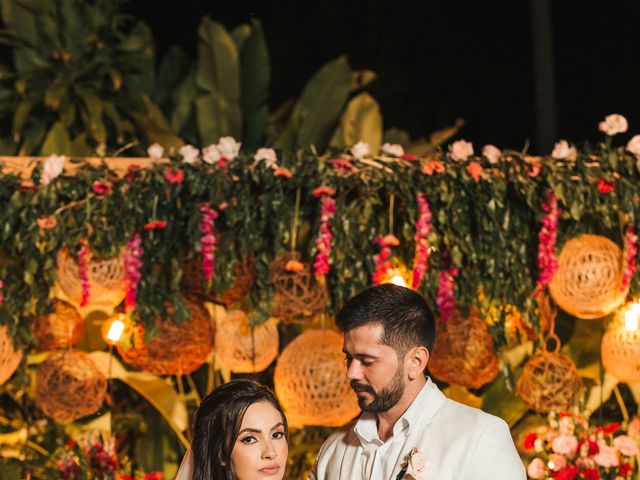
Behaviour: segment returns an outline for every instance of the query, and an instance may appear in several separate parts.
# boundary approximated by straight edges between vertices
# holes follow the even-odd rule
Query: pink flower
[[[205,281],[210,281],[213,276],[214,270],[214,259],[216,248],[216,242],[214,226],[214,222],[219,213],[214,210],[206,203],[202,203],[199,208],[199,210],[202,216],[199,228],[202,235],[201,240],[201,246],[200,250],[202,261],[202,268]]]
[[[627,433],[631,438],[635,438],[640,432],[640,418],[636,415],[629,423],[627,430]]]
[[[153,159],[161,159],[164,153],[164,148],[158,143],[154,143],[154,144],[148,147],[147,152],[149,157]]]
[[[422,480],[426,479],[426,468],[427,464],[426,459],[423,455],[418,448],[414,448],[411,453],[408,461],[405,475],[415,480]]]
[[[604,121],[600,122],[598,128],[607,135],[612,136],[617,134],[626,132],[628,128],[628,123],[625,117],[619,114],[612,114],[607,116],[606,116]]]
[[[88,249],[85,241],[82,240],[76,257],[78,266],[78,274],[81,285],[81,299],[80,306],[82,307],[87,306],[90,295],[90,282],[88,270]]]
[[[2,280],[0,280],[0,306],[1,306],[4,300],[4,296],[2,290],[4,288],[4,284]]]
[[[629,436],[625,435],[621,435],[614,438],[613,443],[616,448],[625,456],[635,456],[640,453],[637,441]]]
[[[455,314],[455,279],[458,273],[458,268],[452,267],[446,270],[443,270],[438,273],[439,277],[439,282],[437,292],[436,302],[441,317],[444,322],[446,322]]]
[[[599,453],[593,457],[595,461],[599,466],[607,468],[619,466],[619,461],[618,454],[616,449],[607,445],[605,441],[598,441],[599,449]]]
[[[629,285],[636,271],[636,261],[638,249],[637,245],[638,237],[635,233],[635,230],[632,224],[629,224],[626,231],[624,239],[624,249],[623,254],[625,263],[624,264],[623,276],[621,284],[621,291],[624,291]],[[633,419],[637,421],[637,417]],[[628,427],[631,428],[631,423]]]
[[[551,156],[555,159],[560,160],[564,160],[575,161],[577,157],[577,152],[575,147],[570,146],[566,140],[561,140],[555,144]]]
[[[405,155],[404,149],[403,149],[402,145],[398,144],[394,144],[384,143],[381,147],[381,153],[401,158]]]
[[[344,159],[335,159],[331,160],[331,162],[332,166],[340,173],[347,173],[355,169],[354,165],[348,160]]]
[[[216,144],[211,144],[203,149],[202,154],[203,161],[208,164],[213,165],[219,164],[220,160],[221,160],[222,156]]]
[[[316,277],[322,277],[329,273],[330,267],[329,261],[332,245],[333,233],[331,229],[331,221],[335,212],[335,200],[327,195],[322,195],[321,220],[318,237],[316,241],[317,253],[313,264]],[[323,189],[328,187],[319,187]],[[317,188],[314,193],[318,190]]]
[[[169,167],[166,167],[164,172],[166,180],[171,184],[181,184],[184,179],[184,172],[182,169],[178,169]]]
[[[564,455],[559,454],[555,453],[550,455],[549,460],[549,465],[552,470],[557,472],[563,469],[567,466],[567,460]]]
[[[254,161],[255,159],[254,165],[261,161],[264,161],[266,168],[273,168],[277,167],[277,158],[275,150],[268,148],[259,148],[254,157]]]
[[[426,175],[431,175],[435,172],[436,173],[443,173],[447,170],[444,164],[439,161],[435,160],[430,160],[432,161],[427,161],[422,163],[421,168],[421,172]]]
[[[559,216],[559,209],[557,203],[557,199],[553,193],[549,192],[547,200],[542,207],[543,211],[547,212],[542,221],[542,227],[538,235],[538,257],[537,261],[538,267],[538,279],[537,283],[539,288],[550,283],[558,267],[558,261],[556,257],[556,250],[555,246],[557,239],[557,232]]]
[[[350,151],[353,156],[357,159],[361,159],[369,155],[370,155],[370,145],[365,142],[360,141],[353,145]]]
[[[449,151],[451,159],[455,161],[464,161],[468,159],[474,152],[472,143],[464,140],[458,140],[449,146]]]
[[[95,180],[92,185],[92,189],[95,194],[99,195],[112,194],[112,185],[110,182],[103,180]]]
[[[382,237],[382,241],[385,245],[392,246],[398,246],[400,243],[399,239],[395,236],[391,234],[389,234]]]
[[[488,159],[489,163],[493,164],[498,163],[502,154],[501,150],[493,145],[489,144],[484,146],[482,151],[482,155]]]
[[[61,174],[64,169],[64,165],[66,158],[65,156],[50,155],[44,162],[42,172],[40,176],[40,185],[47,185]]]
[[[141,278],[141,269],[143,265],[142,258],[144,252],[142,248],[142,240],[139,233],[135,232],[128,241],[124,256],[125,309],[128,312],[136,308],[137,302],[137,290],[139,282]]]
[[[629,141],[626,146],[626,150],[628,151],[636,156],[640,156],[640,135],[634,135]]]
[[[38,227],[44,230],[50,229],[54,228],[57,224],[56,218],[52,217],[41,217],[36,220]]]
[[[480,180],[483,169],[481,165],[478,163],[474,161],[473,161],[469,163],[467,167],[467,171],[476,182]]]
[[[527,468],[527,473],[530,478],[537,480],[544,478],[545,474],[546,474],[545,465],[544,461],[541,458],[535,457],[529,464]]]
[[[431,223],[432,215],[426,197],[422,194],[417,194],[418,212],[419,216],[416,224],[414,237],[415,247],[414,260],[412,276],[412,288],[417,289],[421,283],[428,268],[428,259],[430,254],[429,249],[429,241],[428,237],[432,228]]]
[[[241,142],[237,142],[233,137],[229,136],[225,136],[220,138],[217,146],[219,151],[221,155],[230,161],[236,158],[239,154],[241,146]]]
[[[182,163],[193,164],[197,159],[200,151],[191,145],[185,145],[180,148],[178,152],[182,157]]]
[[[578,441],[576,437],[572,435],[559,435],[552,441],[552,448],[554,452],[559,454],[564,455],[570,458],[574,457],[577,451]]]

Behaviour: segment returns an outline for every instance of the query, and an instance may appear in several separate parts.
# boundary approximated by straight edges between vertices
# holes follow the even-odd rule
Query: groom
[[[366,289],[348,301],[338,315],[337,324],[344,335],[343,351],[346,357],[348,378],[363,412],[359,418],[334,432],[323,445],[308,480],[390,480],[403,479],[428,480],[526,480],[525,470],[513,443],[508,426],[502,419],[446,398],[425,373],[435,337],[435,327],[433,314],[423,298],[412,290],[391,284],[383,284]]]

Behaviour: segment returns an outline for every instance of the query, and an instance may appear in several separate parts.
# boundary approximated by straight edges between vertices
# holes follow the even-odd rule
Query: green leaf
[[[231,33],[231,36],[233,39],[237,49],[240,52],[243,47],[244,43],[251,34],[252,28],[247,24],[241,24],[234,29]]]
[[[369,144],[374,154],[378,151],[382,141],[382,118],[378,103],[367,93],[361,93],[352,99],[347,106],[341,118],[340,123],[331,140],[329,145],[342,149],[350,147],[359,141],[363,141]]]
[[[172,96],[172,99],[175,106],[172,112],[170,121],[172,129],[177,132],[181,131],[195,108],[195,99],[197,95],[197,90],[195,80],[195,68],[192,67],[183,81],[175,90]]]
[[[12,134],[13,138],[16,142],[20,140],[22,136],[22,130],[30,114],[34,104],[30,101],[22,101],[18,106],[15,111],[13,118]]]
[[[69,154],[71,150],[71,141],[67,132],[62,122],[55,122],[49,131],[40,150],[40,154],[45,156],[57,154]]]
[[[203,145],[207,145],[218,142],[219,138],[223,136],[230,135],[236,138],[240,138],[240,134],[241,116],[239,110],[227,108],[228,104],[226,97],[216,92],[198,97],[195,101],[195,110],[200,138]]]

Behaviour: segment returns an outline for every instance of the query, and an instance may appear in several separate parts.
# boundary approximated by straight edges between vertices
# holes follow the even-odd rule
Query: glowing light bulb
[[[102,326],[101,330],[102,336],[104,340],[107,344],[114,345],[119,342],[121,338],[125,328],[125,314],[120,313],[106,320]]]
[[[640,304],[634,302],[627,311],[625,315],[625,327],[627,331],[637,331],[639,326],[640,308]]]
[[[391,279],[391,283],[392,283],[399,286],[406,287],[406,283],[404,279],[401,275],[394,275]]]
[[[548,463],[548,465],[549,469],[554,470],[555,465],[553,461],[550,460]]]

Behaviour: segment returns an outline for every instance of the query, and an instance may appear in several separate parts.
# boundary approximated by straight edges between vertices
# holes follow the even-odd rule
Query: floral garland
[[[335,193],[335,189],[328,187],[318,187],[311,193],[317,198],[321,198],[321,210],[319,234],[316,240],[317,252],[313,265],[316,277],[323,278],[329,273],[330,267],[329,262],[332,246],[333,233],[331,227],[331,222],[336,210],[335,201],[332,197]]]
[[[79,249],[76,256],[78,267],[78,274],[81,285],[81,299],[80,306],[83,307],[87,305],[90,297],[90,281],[88,271],[88,249],[85,240],[81,240]]]
[[[412,289],[417,289],[420,285],[428,268],[429,248],[429,241],[428,236],[432,229],[431,221],[432,217],[428,202],[424,194],[418,194],[417,197],[419,218],[416,224],[416,231],[414,236],[415,246],[415,251],[412,281]]]
[[[216,248],[216,242],[214,224],[215,219],[218,217],[218,212],[214,210],[206,203],[202,203],[199,208],[202,217],[199,228],[202,235],[201,240],[201,247],[200,251],[202,260],[202,269],[205,281],[209,282],[213,276],[214,270],[214,259]]]
[[[389,272],[392,267],[392,262],[388,260],[392,253],[391,246],[398,246],[400,242],[394,235],[389,234],[383,237],[379,236],[375,238],[375,242],[381,249],[379,254],[373,256],[375,269],[372,275],[372,280],[374,284],[381,284],[387,279]]]
[[[556,257],[556,247],[558,223],[560,214],[557,197],[550,191],[545,202],[542,206],[542,210],[547,213],[542,220],[542,226],[538,236],[539,243],[538,248],[537,266],[539,271],[537,283],[537,291],[541,290],[550,283],[558,267],[558,261]]]
[[[638,250],[637,244],[638,240],[638,236],[636,235],[634,227],[630,224],[627,228],[624,239],[624,265],[625,263],[621,287],[622,292],[629,286],[636,271],[636,258]]]
[[[143,265],[142,257],[144,252],[141,245],[142,241],[140,234],[136,231],[132,236],[127,243],[127,248],[124,255],[125,281],[125,310],[130,311],[136,308],[137,302],[137,291],[139,282],[141,278],[141,269]]]
[[[4,284],[2,280],[0,280],[0,306],[3,304],[4,300],[4,296],[3,292]]]
[[[439,271],[439,282],[436,301],[440,315],[443,321],[446,322],[452,317],[455,312],[455,280],[459,272],[458,268],[454,267],[451,267],[447,269]]]

